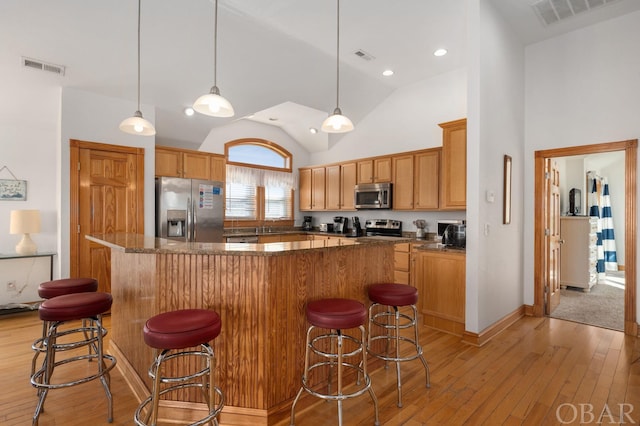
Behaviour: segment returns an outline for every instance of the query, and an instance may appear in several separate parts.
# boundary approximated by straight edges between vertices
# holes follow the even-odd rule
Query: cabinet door
[[[226,182],[226,166],[225,157],[221,155],[210,155],[210,179],[215,181]]]
[[[325,189],[326,185],[325,180],[325,167],[320,167],[318,168],[312,168],[312,176],[311,183],[312,187],[311,196],[312,206],[312,210],[324,210],[326,201],[325,196]]]
[[[418,210],[435,209],[439,208],[439,185],[440,163],[440,149],[436,149],[421,153],[415,155],[414,186],[414,192],[413,196],[414,204],[414,209]]]
[[[368,183],[373,183],[374,174],[373,164],[373,160],[366,160],[357,162],[357,184]]]
[[[385,158],[374,159],[374,175],[373,179],[375,183],[390,182],[392,181],[392,162],[391,157],[385,157]]]
[[[311,169],[299,169],[299,207],[301,211],[308,211],[312,209],[312,188],[311,184],[312,180],[312,176]]]
[[[206,180],[210,179],[210,157],[207,153],[202,153],[183,152],[183,177],[194,179],[202,179]]]
[[[462,210],[466,208],[466,119],[440,124],[443,129],[442,164],[442,178],[441,182],[442,188],[440,209]]]
[[[340,210],[355,210],[354,190],[356,183],[356,163],[347,163],[341,165],[340,190]]]
[[[183,163],[182,153],[179,151],[167,150],[160,148],[156,148],[155,153],[155,176],[182,177]]]
[[[328,166],[325,168],[326,176],[326,186],[325,190],[326,202],[326,210],[339,210],[341,206],[340,205],[340,165],[336,165],[332,166]]]
[[[393,156],[394,183],[393,188],[393,202],[392,206],[394,210],[413,210],[414,186],[414,155]]]
[[[260,235],[258,238],[258,242],[261,244],[277,242],[281,242],[281,236],[279,235]]]

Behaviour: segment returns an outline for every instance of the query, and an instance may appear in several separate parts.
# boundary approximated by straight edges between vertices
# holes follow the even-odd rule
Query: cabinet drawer
[[[410,284],[409,279],[409,273],[410,272],[406,271],[395,270],[394,273],[394,283],[403,284]]]
[[[410,261],[410,253],[406,252],[400,252],[396,251],[394,254],[394,270],[409,271]]]

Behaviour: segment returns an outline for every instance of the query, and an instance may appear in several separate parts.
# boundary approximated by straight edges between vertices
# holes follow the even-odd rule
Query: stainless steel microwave
[[[354,200],[356,209],[391,209],[392,205],[392,183],[378,183],[376,184],[361,184],[355,186]]]

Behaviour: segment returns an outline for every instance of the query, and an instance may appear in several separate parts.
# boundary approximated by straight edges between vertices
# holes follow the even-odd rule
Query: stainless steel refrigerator
[[[188,242],[223,242],[224,196],[224,182],[166,177],[157,177],[156,182],[156,236],[163,238]]]

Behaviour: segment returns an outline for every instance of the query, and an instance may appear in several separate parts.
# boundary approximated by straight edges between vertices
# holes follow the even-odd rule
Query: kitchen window
[[[275,143],[259,139],[243,139],[230,142],[225,145],[227,159],[226,182],[226,203],[225,212],[226,226],[250,226],[271,225],[277,221],[279,225],[288,225],[293,224],[293,207],[295,180],[291,170],[291,155]]]

